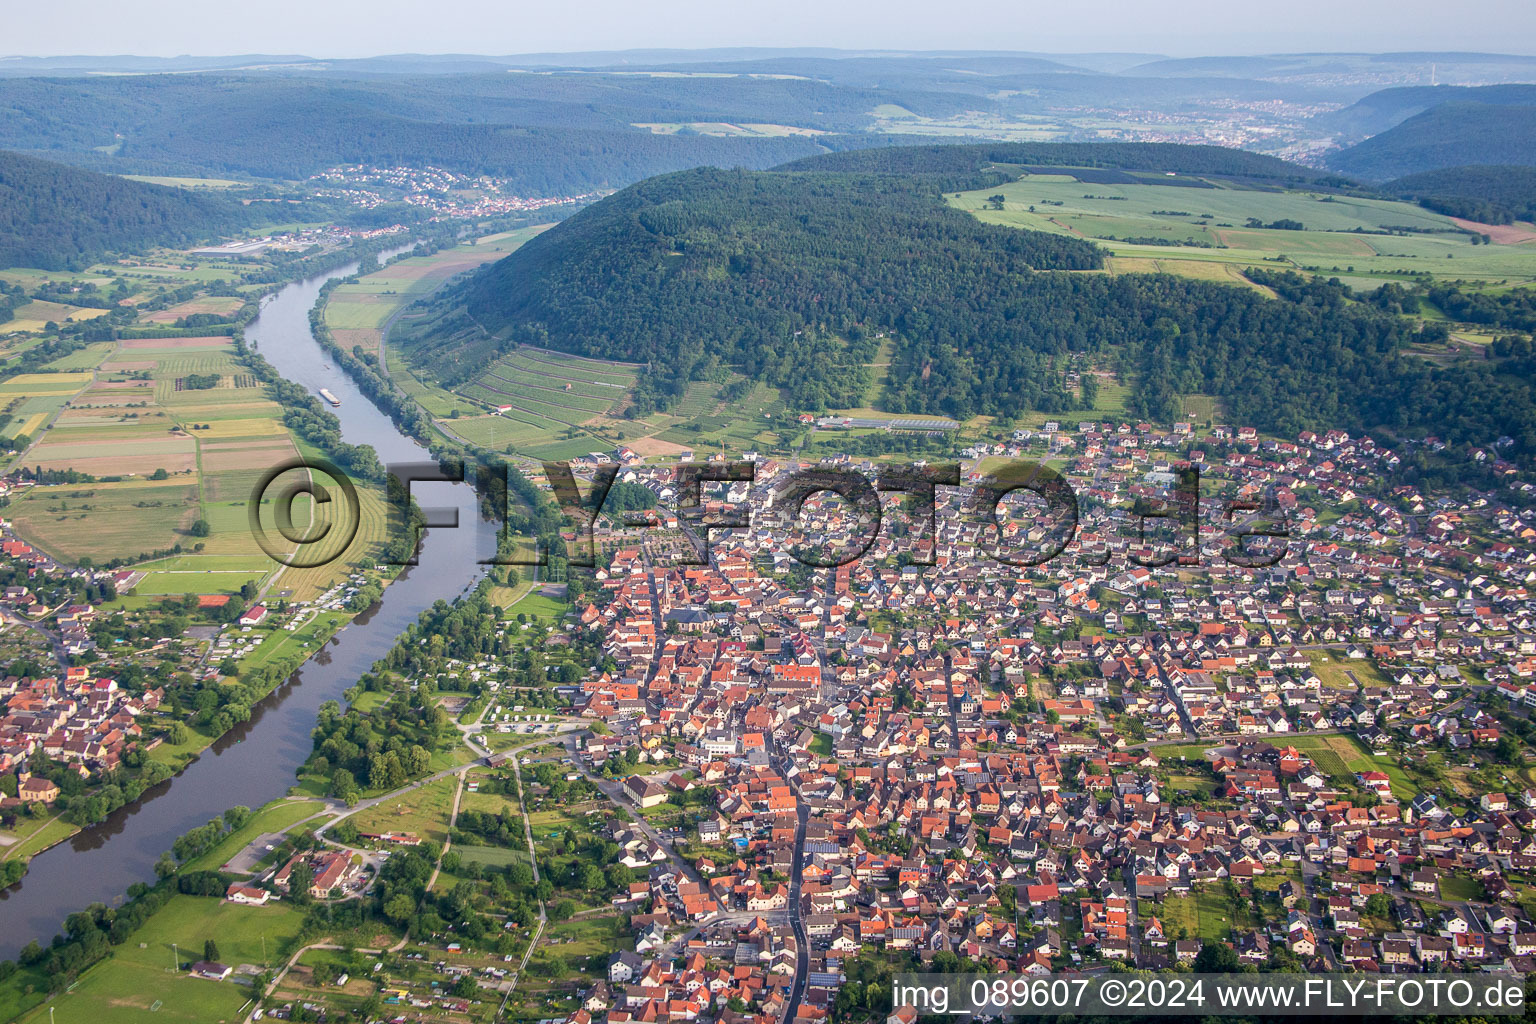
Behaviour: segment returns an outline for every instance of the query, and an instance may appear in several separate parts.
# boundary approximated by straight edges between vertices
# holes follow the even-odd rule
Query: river
[[[452,600],[480,578],[478,560],[495,553],[495,525],[481,520],[474,491],[466,484],[415,484],[411,490],[430,517],[435,509],[457,509],[460,528],[427,530],[417,561],[387,587],[379,603],[353,620],[273,693],[253,708],[250,719],[223,736],[185,770],[94,826],[34,858],[22,883],[0,895],[0,958],[12,958],[33,938],[46,946],[68,915],[94,902],[117,903],[132,882],[154,882],[153,864],[178,836],[236,804],[255,808],[285,793],[311,749],[310,733],[321,703],[337,698],[390,649],[399,634],[438,599]],[[358,268],[355,263],[282,288],[263,301],[259,316],[246,328],[246,338],[285,377],[315,392],[324,386],[342,400],[336,412],[345,442],[373,445],[384,463],[430,461],[426,448],[399,432],[335,364],[310,334],[308,315],[327,279],[348,276]]]

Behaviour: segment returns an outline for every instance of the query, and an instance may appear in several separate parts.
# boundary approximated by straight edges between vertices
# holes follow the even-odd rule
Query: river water
[[[475,493],[467,484],[414,484],[411,491],[431,518],[436,509],[457,509],[460,528],[427,530],[415,566],[406,569],[374,607],[354,619],[281,686],[253,709],[250,719],[225,735],[179,775],[147,791],[141,799],[33,859],[22,883],[0,895],[0,958],[12,958],[33,938],[46,946],[68,915],[94,902],[119,903],[130,883],[154,881],[153,864],[178,836],[236,804],[255,808],[285,793],[311,749],[310,733],[320,704],[337,698],[390,649],[398,635],[438,599],[453,600],[480,578],[479,560],[495,553],[495,526],[480,519]],[[356,264],[283,287],[264,301],[259,316],[246,328],[246,338],[285,377],[315,392],[323,386],[342,400],[336,412],[345,442],[373,445],[384,463],[430,461],[427,449],[399,432],[331,359],[310,334],[308,314],[328,278],[350,276]]]

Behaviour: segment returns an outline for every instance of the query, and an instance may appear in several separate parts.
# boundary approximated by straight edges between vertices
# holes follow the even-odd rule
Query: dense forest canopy
[[[1536,413],[1530,377],[1510,364],[1439,369],[1403,351],[1411,343],[1444,341],[1444,331],[1352,299],[1345,288],[1278,274],[1266,277],[1278,300],[1245,288],[1159,275],[1102,275],[1099,251],[1078,239],[985,224],[942,203],[930,177],[883,174],[750,172],[703,169],[648,180],[595,204],[434,301],[433,314],[406,337],[415,355],[453,384],[468,379],[497,354],[521,342],[648,364],[633,411],[640,413],[675,402],[689,381],[717,375],[726,363],[786,390],[794,405],[808,409],[861,406],[879,334],[894,337],[891,383],[880,404],[889,411],[967,416],[1073,408],[1066,375],[1085,357],[1113,360],[1130,372],[1132,414],[1165,421],[1181,415],[1180,394],[1219,394],[1236,420],[1286,435],[1308,428],[1381,427],[1481,444],[1512,435],[1521,458],[1536,454]],[[889,152],[825,160],[927,169],[921,153]],[[1196,166],[1204,154],[1151,147],[1146,164]],[[969,174],[950,147],[918,147],[933,154],[939,175]],[[1118,147],[1121,166],[1135,167],[1135,147]]]
[[[1414,116],[1396,126],[1332,156],[1328,165],[1340,172],[1375,182],[1434,170],[1471,164],[1536,166],[1536,103],[1500,105],[1469,102],[1443,103]]]
[[[230,199],[133,181],[0,150],[0,267],[27,266],[53,270],[88,265],[109,251],[133,250],[156,245],[185,245],[245,228],[253,219],[245,207]]]
[[[938,203],[934,191],[898,177],[759,173],[702,169],[644,181],[574,216],[572,230],[551,229],[443,301],[449,313],[417,350],[460,380],[475,370],[460,344],[479,335],[479,325],[495,325],[500,348],[526,342],[652,365],[637,396],[641,412],[680,397],[689,380],[710,376],[723,363],[741,364],[753,375],[789,390],[804,407],[856,405],[867,383],[863,367],[878,346],[873,332],[917,316],[944,322],[960,303],[1041,269],[1091,269],[1103,265],[1098,250],[1083,241],[1055,235],[994,229]],[[481,361],[494,354],[479,343]]]
[[[1414,199],[1427,208],[1447,215],[1492,224],[1508,224],[1517,220],[1536,221],[1536,167],[1493,165],[1451,167],[1407,176],[1387,183],[1383,189],[1392,193]]]
[[[991,165],[1108,168],[1145,172],[1224,176],[1283,181],[1311,181],[1321,177],[1321,172],[1269,156],[1227,147],[1165,143],[995,143],[979,145],[946,145],[902,146],[813,156],[780,166],[777,170],[918,175],[979,173]]]
[[[1341,109],[1320,116],[1317,120],[1331,130],[1345,136],[1358,137],[1378,134],[1418,114],[1446,103],[1473,103],[1489,105],[1536,105],[1536,84],[1499,84],[1483,86],[1457,86],[1449,85],[1392,87],[1376,91]]]

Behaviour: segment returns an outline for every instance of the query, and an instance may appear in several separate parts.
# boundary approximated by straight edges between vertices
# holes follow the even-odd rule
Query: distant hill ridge
[[[820,154],[782,164],[775,170],[901,174],[905,175],[975,173],[992,164],[1108,168],[1161,173],[1204,174],[1279,181],[1314,181],[1326,173],[1266,155],[1220,146],[1165,143],[994,143],[975,145],[947,145],[901,146]]]
[[[240,202],[229,198],[139,182],[0,150],[0,267],[25,266],[54,270],[90,265],[108,252],[137,250],[153,246],[190,244],[241,229],[252,223],[252,215]]]
[[[1526,100],[1518,103],[1446,102],[1419,113],[1392,128],[1331,156],[1329,166],[1338,172],[1376,182],[1446,168],[1469,165],[1499,165],[1536,166],[1536,87],[1527,87]]]
[[[1498,106],[1536,105],[1536,84],[1505,84],[1488,86],[1406,86],[1379,90],[1342,109],[1322,116],[1317,120],[1339,134],[1357,137],[1379,134],[1413,116],[1445,103],[1477,103]]]

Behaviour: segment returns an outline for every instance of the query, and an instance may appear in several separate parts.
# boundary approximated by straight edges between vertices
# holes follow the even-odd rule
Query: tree
[[[410,919],[415,913],[416,905],[409,895],[402,893],[396,893],[386,902],[383,908],[385,916],[390,920],[398,924],[402,924]]]
[[[1192,967],[1195,973],[1240,973],[1241,964],[1235,950],[1225,942],[1217,940],[1205,942]]]
[[[204,960],[208,962],[218,962],[220,958],[219,949],[214,939],[210,938],[205,941],[204,950]]]
[[[307,861],[301,861],[293,867],[289,877],[289,891],[296,903],[306,903],[310,898],[309,889],[313,882],[313,870]]]
[[[332,774],[330,781],[330,791],[332,795],[344,801],[350,806],[356,802],[360,794],[356,779],[352,772],[345,768],[337,768]]]

